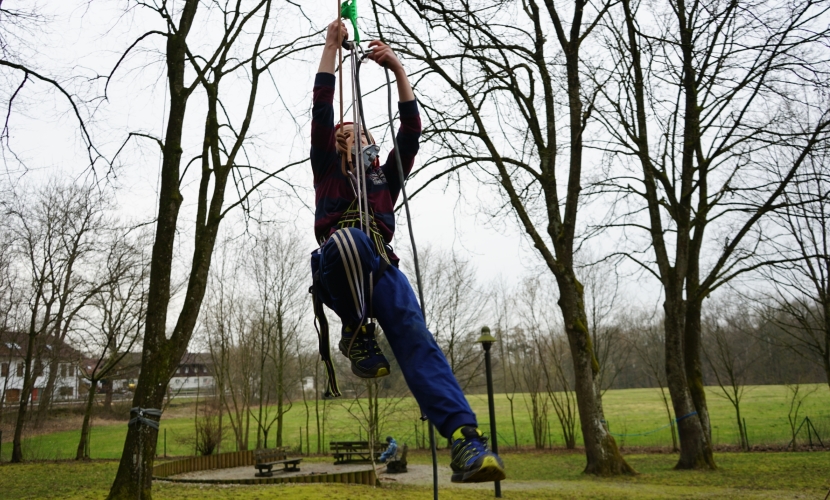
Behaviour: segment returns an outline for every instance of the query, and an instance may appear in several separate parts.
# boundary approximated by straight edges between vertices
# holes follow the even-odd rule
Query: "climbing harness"
[[[384,241],[377,228],[368,199],[367,170],[373,168],[379,153],[379,148],[369,132],[362,103],[362,95],[360,87],[360,67],[372,50],[364,51],[360,46],[360,38],[357,22],[357,9],[356,0],[348,0],[344,3],[338,0],[338,16],[351,22],[354,36],[352,41],[344,41],[338,49],[338,70],[340,117],[339,128],[348,125],[344,120],[343,63],[343,49],[348,50],[351,74],[352,106],[352,133],[348,134],[344,128],[341,133],[346,136],[345,151],[341,151],[341,173],[348,178],[356,199],[344,213],[336,232],[328,238],[334,238],[344,263],[357,308],[363,313],[368,303],[368,316],[362,314],[360,328],[368,317],[369,323],[365,326],[374,328],[371,309],[373,288],[390,263]],[[341,395],[338,389],[330,352],[330,335],[322,304],[321,269],[315,274],[311,290],[316,321],[319,325],[318,332],[320,356],[326,368],[327,378],[326,397],[337,397]],[[411,214],[405,187],[405,179],[393,121],[391,80],[389,70],[385,68],[387,88],[389,125],[404,205],[412,250],[421,311],[425,319],[425,303],[419,261],[411,219]],[[381,257],[381,266],[376,275],[370,274],[368,280],[368,300],[361,285],[364,281],[356,255],[350,254],[344,233],[348,232],[348,228],[358,228],[365,232]],[[437,453],[434,426],[429,422],[429,435],[433,464],[433,497],[438,500]],[[364,135],[367,139],[367,146],[361,146]],[[356,329],[352,340],[359,335]]]
[[[382,260],[391,265],[391,261],[383,238],[374,219],[374,215],[370,206],[369,211],[369,237]],[[343,214],[337,224],[338,229],[349,227],[359,227],[360,221],[360,215],[354,201]]]

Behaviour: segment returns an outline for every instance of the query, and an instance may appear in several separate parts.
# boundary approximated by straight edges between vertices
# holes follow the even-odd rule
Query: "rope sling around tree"
[[[356,0],[350,0],[344,4],[338,0],[338,17],[351,21],[354,35],[352,42],[344,40],[338,50],[339,69],[340,125],[344,124],[343,66],[344,60],[342,53],[343,48],[350,51],[352,96],[352,108],[354,128],[353,140],[355,155],[354,165],[349,161],[348,154],[344,155],[341,166],[346,174],[347,163],[352,166],[347,172],[357,199],[361,229],[370,237],[371,218],[364,167],[365,161],[370,158],[364,155],[368,149],[370,154],[377,154],[378,149],[373,140],[365,149],[361,147],[361,130],[365,130],[367,138],[370,137],[362,104],[359,75],[360,66],[372,51],[364,52],[360,46],[360,38],[357,22],[357,9]],[[401,193],[407,218],[407,224],[413,256],[421,313],[426,318],[425,304],[420,267],[405,184],[404,173],[393,122],[391,80],[388,68],[384,68],[387,88],[389,128],[393,143],[396,164],[401,186]],[[434,426],[429,422],[429,438],[432,458],[433,478],[433,499],[438,500],[437,451]],[[328,366],[332,364],[325,357],[329,355],[327,327],[326,332],[321,334],[320,342],[321,352]],[[329,386],[338,395],[332,367],[329,373]],[[315,304],[315,309],[319,308],[322,313],[322,305]],[[326,344],[323,354],[323,340]],[[381,41],[385,38],[379,33]],[[371,305],[371,295],[369,301]]]

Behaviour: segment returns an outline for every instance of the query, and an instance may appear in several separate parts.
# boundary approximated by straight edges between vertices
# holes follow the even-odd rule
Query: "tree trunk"
[[[744,427],[742,421],[739,403],[736,399],[734,405],[736,413],[736,420],[738,425],[740,441],[741,449],[744,451],[748,451],[748,441],[746,436]]]
[[[111,378],[105,382],[104,390],[105,392],[104,406],[104,410],[108,412],[112,412],[113,390],[113,384]]]
[[[558,273],[556,276],[560,291],[559,305],[562,311],[574,366],[575,389],[586,454],[587,464],[583,472],[604,476],[609,475],[634,474],[635,472],[620,454],[614,438],[608,433],[602,418],[601,402],[597,397],[594,380],[599,371],[599,365],[594,355],[592,344],[587,327],[587,318],[584,307],[582,287],[573,274]]]
[[[828,388],[830,388],[830,314],[828,311],[830,303],[826,303],[824,307],[825,311],[824,312],[824,351],[822,356],[823,366],[825,372]]]
[[[219,437],[217,445],[216,453],[218,454],[222,453],[222,443],[224,438],[223,419],[224,410],[221,400],[218,404],[218,435]]]
[[[38,408],[35,417],[35,427],[39,427],[45,419],[50,409],[52,404],[56,380],[59,367],[59,360],[54,355],[49,358],[47,383],[42,392],[37,396],[39,397]],[[57,352],[58,346],[56,342],[53,346],[52,353]]]
[[[567,79],[570,154],[564,218],[549,217],[549,234],[552,239],[558,263],[550,269],[556,277],[560,294],[559,305],[562,312],[574,367],[575,387],[587,462],[584,472],[599,475],[636,474],[634,470],[623,458],[613,437],[609,434],[605,425],[601,401],[598,397],[595,380],[599,374],[600,367],[592,346],[585,309],[583,285],[576,279],[573,265],[574,245],[582,177],[583,142],[584,118],[579,65],[581,61],[579,51],[582,41],[578,26],[582,21],[583,2],[576,1],[570,41],[559,40],[565,56]],[[556,196],[547,195],[548,203],[559,203]],[[550,185],[545,187],[551,195],[556,189]],[[551,15],[560,30],[558,16]],[[555,13],[551,3],[546,3],[550,12]],[[555,213],[549,204],[549,213]]]
[[[91,424],[91,417],[98,381],[93,379],[91,383],[85,408],[80,440],[76,452],[76,460],[88,459],[87,450],[86,445]]]
[[[826,355],[823,361],[824,369],[826,376],[826,381],[828,385],[829,390],[830,388],[830,356]]]
[[[665,350],[667,385],[671,397],[680,439],[680,458],[674,469],[716,468],[711,448],[703,430],[701,422],[697,415],[686,377],[684,358],[683,332],[684,304],[677,291],[666,286],[667,297],[664,303],[665,317]]]
[[[133,400],[133,407],[162,409],[169,379],[186,349],[187,343],[177,345],[167,338],[167,314],[170,298],[172,263],[179,210],[183,199],[178,187],[182,152],[181,141],[189,92],[184,86],[185,66],[187,49],[186,40],[199,4],[197,0],[188,0],[183,7],[177,32],[167,35],[166,52],[170,98],[170,104],[161,171],[158,213],[149,282],[147,316],[141,367]],[[151,500],[152,470],[157,441],[158,430],[148,425],[129,426],[116,478],[111,488],[108,500]],[[189,335],[181,332],[187,329],[192,330],[191,322],[195,324],[196,317],[185,317],[185,309],[190,312],[201,300],[203,295],[193,291],[194,279],[202,278],[191,273],[184,308],[173,332],[189,342]],[[202,259],[205,248],[200,248],[199,241],[202,230],[197,225],[194,261]],[[199,269],[206,274],[207,269]]]
[[[278,446],[282,446],[284,430],[284,409],[285,389],[284,385],[286,348],[287,341],[283,325],[283,315],[282,304],[279,304],[277,310],[277,320],[278,348],[276,353],[274,353],[277,357],[277,402],[278,406],[277,411],[277,438]]]
[[[25,361],[24,375],[13,439],[13,446],[11,460],[12,463],[20,463],[23,461],[22,443],[22,437],[30,398],[32,391],[32,387],[36,380],[36,374],[32,363],[34,355],[35,334],[30,333],[28,343]],[[32,319],[32,332],[34,329],[35,317],[33,312]],[[34,309],[37,310],[37,302]]]
[[[514,410],[513,397],[508,398],[510,406],[510,410],[511,420],[514,438],[514,448],[518,449],[518,441],[516,425]]]
[[[667,415],[671,431],[672,443],[672,452],[676,452],[680,450],[678,448],[677,437],[677,432],[675,422],[672,416],[671,409],[662,386],[660,388],[662,397]]]
[[[684,360],[687,379],[691,396],[707,441],[711,445],[711,427],[702,372],[701,349],[701,303],[696,300],[689,300],[686,304],[686,315],[684,333]]]
[[[148,425],[129,425],[117,476],[109,495],[110,499],[131,499],[151,500],[152,470],[156,453],[158,430]],[[133,406],[145,409],[159,409],[163,406],[167,385],[173,370],[166,364],[170,356],[166,353],[149,353],[145,350],[133,400]]]

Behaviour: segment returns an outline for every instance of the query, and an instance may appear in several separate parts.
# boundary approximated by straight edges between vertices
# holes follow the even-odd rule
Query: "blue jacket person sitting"
[[[389,436],[386,439],[388,446],[386,450],[382,453],[378,459],[380,463],[384,463],[388,460],[395,457],[398,447],[396,441],[393,437]]]

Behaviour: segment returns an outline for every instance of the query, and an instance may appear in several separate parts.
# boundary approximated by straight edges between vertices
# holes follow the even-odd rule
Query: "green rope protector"
[[[360,37],[358,28],[357,23],[358,14],[357,13],[356,0],[351,0],[342,4],[341,5],[341,10],[340,14],[342,18],[350,20],[352,24],[354,33],[354,42],[360,44]]]

